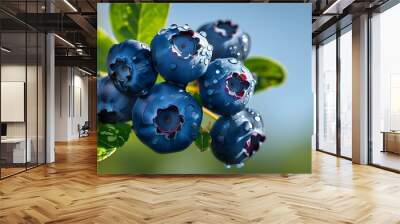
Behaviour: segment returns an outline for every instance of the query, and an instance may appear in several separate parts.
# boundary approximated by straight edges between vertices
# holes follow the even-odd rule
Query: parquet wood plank
[[[91,137],[73,142],[56,144],[56,163],[39,167],[7,179],[0,181],[0,223],[166,223],[317,223],[400,223],[400,175],[368,166],[355,165],[348,161],[318,152],[313,152],[313,173],[297,175],[212,175],[114,175],[97,176],[96,171],[96,138]]]

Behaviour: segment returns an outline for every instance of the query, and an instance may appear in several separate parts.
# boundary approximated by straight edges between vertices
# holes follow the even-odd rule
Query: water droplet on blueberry
[[[258,122],[262,119],[258,116],[257,115],[254,119]],[[254,113],[254,112],[253,111],[253,113]]]
[[[233,64],[237,64],[238,62],[236,58],[229,58],[228,61]]]
[[[217,84],[218,82],[217,78],[216,80],[215,78],[213,81],[214,84]]]
[[[171,70],[175,70],[177,67],[177,65],[175,64],[171,64],[170,67]]]
[[[244,126],[244,130],[246,131],[250,131],[252,128],[252,124],[249,122],[245,122]]]
[[[157,33],[160,35],[161,35],[165,34],[167,30],[166,29],[162,29]]]
[[[236,164],[236,168],[240,168],[244,166],[244,163],[238,163],[240,164]]]
[[[204,37],[208,37],[207,36],[206,32],[202,31],[201,30],[199,34]]]
[[[199,114],[195,112],[192,112],[192,115],[193,119],[197,120],[199,118]]]

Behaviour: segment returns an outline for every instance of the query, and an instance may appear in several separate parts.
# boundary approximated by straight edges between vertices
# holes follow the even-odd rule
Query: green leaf
[[[202,153],[210,148],[211,141],[211,137],[209,132],[204,130],[201,130],[198,136],[195,141],[195,144]]]
[[[143,3],[139,4],[119,3],[113,3],[110,8],[110,19],[113,31],[116,38],[120,41],[124,41],[127,39],[133,39],[149,44],[158,31],[164,27],[167,20],[169,9],[169,3]]]
[[[124,123],[119,123],[115,124],[100,124],[98,131],[98,147],[100,147],[106,149],[117,148],[121,147],[128,141],[131,130],[131,125]]]
[[[255,88],[255,92],[262,91],[260,90],[265,90],[271,87],[275,87],[282,84],[285,80],[287,75],[285,68],[279,63],[269,58],[263,57],[251,57],[245,60],[245,65],[250,71],[256,75],[257,79],[257,83]]]
[[[116,150],[116,148],[112,148],[108,149],[99,147],[98,149],[97,147],[97,160],[98,162],[101,161],[105,160],[107,158],[113,154]]]
[[[107,72],[107,65],[106,63],[108,52],[112,45],[116,43],[112,38],[108,36],[104,30],[98,27],[97,32],[97,63],[98,73],[102,73]]]

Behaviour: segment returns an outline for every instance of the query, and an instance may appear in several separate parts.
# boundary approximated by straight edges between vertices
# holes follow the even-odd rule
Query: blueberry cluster
[[[203,25],[197,32],[186,24],[181,26],[174,24],[158,32],[151,42],[150,48],[145,44],[135,40],[127,40],[122,43],[114,45],[109,51],[107,60],[108,76],[100,78],[98,82],[98,116],[100,121],[104,123],[114,123],[132,120],[133,131],[139,139],[157,153],[168,153],[181,151],[187,148],[199,136],[203,114],[202,106],[213,112],[221,115],[211,129],[211,146],[214,156],[228,166],[234,165],[241,166],[244,160],[250,157],[258,150],[260,145],[265,139],[263,132],[263,123],[261,115],[246,106],[253,94],[256,82],[252,74],[243,64],[250,50],[250,39],[249,35],[241,31],[238,26],[230,21],[217,21]],[[202,105],[186,90],[187,83],[194,83],[198,86]],[[155,84],[158,73],[164,78],[165,82]]]

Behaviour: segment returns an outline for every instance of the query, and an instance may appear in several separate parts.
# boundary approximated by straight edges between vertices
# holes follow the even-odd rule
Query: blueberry
[[[240,111],[245,107],[253,93],[256,82],[251,73],[247,68],[243,66],[241,62],[234,58],[226,58],[224,59],[217,59],[211,63],[206,72],[200,79],[200,96],[205,107],[216,113],[227,116],[232,115]]]
[[[210,133],[212,140],[211,145],[212,151],[215,157],[227,165],[228,167],[232,165],[242,166],[244,161],[254,155],[255,152],[259,150],[260,145],[264,142],[266,138],[263,131],[263,122],[261,116],[254,110],[247,108],[232,116],[222,116],[215,122]]]
[[[214,48],[212,60],[219,58],[224,58],[233,57],[237,59],[242,61],[247,58],[250,50],[251,43],[250,36],[239,29],[238,25],[229,20],[217,20],[219,21],[209,23],[202,26],[198,29],[198,32],[205,32],[207,36],[208,41]]]
[[[153,39],[151,43],[151,50],[154,63],[157,71],[168,81],[184,87],[188,83],[199,78],[205,72],[212,57],[212,46],[208,44],[207,39],[200,34],[192,30],[188,25],[180,26],[174,24],[169,27],[160,31]]]
[[[201,107],[191,95],[180,88],[172,84],[164,82],[160,84],[156,84],[147,95],[139,97],[134,105],[132,113],[133,129],[139,139],[156,152],[161,153],[168,153],[181,151],[188,147],[197,137],[203,116]]]
[[[157,74],[154,68],[149,47],[142,43],[135,40],[127,40],[121,43],[113,45],[110,49],[107,58],[108,72],[109,76],[113,81],[118,90],[133,95],[142,95],[148,92],[148,91],[154,84],[157,78]]]
[[[97,108],[98,118],[100,122],[107,123],[113,123],[129,121],[131,118],[131,110],[136,98],[135,96],[130,96],[126,94],[120,92],[115,86],[110,78],[108,76],[97,79]]]

